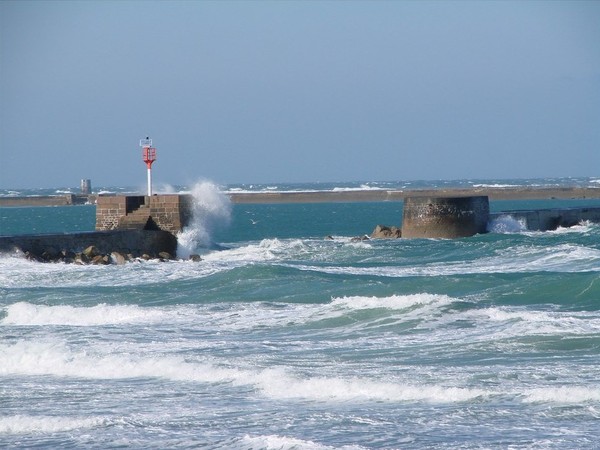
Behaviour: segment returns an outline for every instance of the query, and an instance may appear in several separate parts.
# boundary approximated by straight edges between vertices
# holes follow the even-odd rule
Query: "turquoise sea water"
[[[200,251],[204,261],[140,262],[119,266],[86,266],[32,263],[14,255],[0,255],[0,448],[183,448],[244,449],[598,448],[600,425],[600,225],[590,223],[546,233],[490,226],[491,233],[458,240],[385,240],[352,242],[352,237],[370,233],[376,224],[400,225],[402,203],[231,205],[207,184],[193,190],[198,199],[195,225],[180,236],[181,252]],[[93,230],[94,206],[0,209],[0,234]],[[536,202],[492,202],[492,210],[581,205],[580,201],[550,201]]]

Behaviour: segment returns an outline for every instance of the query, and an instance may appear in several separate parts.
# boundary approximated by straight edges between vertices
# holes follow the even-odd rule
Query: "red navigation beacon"
[[[152,196],[152,185],[151,168],[152,164],[156,159],[156,148],[152,148],[152,139],[148,137],[140,140],[140,145],[142,148],[142,157],[144,162],[146,163],[147,169],[148,196]]]

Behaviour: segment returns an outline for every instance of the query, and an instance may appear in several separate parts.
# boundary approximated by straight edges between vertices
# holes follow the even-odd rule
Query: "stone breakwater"
[[[532,200],[555,199],[600,199],[600,188],[590,187],[490,187],[473,188],[416,189],[396,190],[363,190],[341,191],[289,192],[258,192],[228,193],[232,203],[253,203],[257,204],[268,203],[321,203],[403,201],[406,197],[447,197],[486,196],[491,200]]]
[[[85,264],[90,263],[96,264],[121,263],[139,258],[146,259],[161,259],[165,260],[174,258],[177,250],[177,238],[171,233],[159,230],[117,230],[95,232],[60,234],[11,236],[0,236],[0,252],[21,254],[32,260],[43,262],[61,262]]]
[[[320,191],[308,192],[233,192],[226,193],[232,202],[241,204],[254,203],[258,204],[267,203],[316,203],[402,201],[407,197],[427,196],[440,197],[475,196],[486,195],[491,200],[585,199],[600,199],[600,187],[474,187],[470,188],[385,190]],[[9,206],[55,206],[85,204],[96,204],[96,195],[68,195],[36,197],[0,197],[0,207]]]

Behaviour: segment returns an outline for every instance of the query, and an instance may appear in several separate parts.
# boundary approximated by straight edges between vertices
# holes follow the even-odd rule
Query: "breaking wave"
[[[178,236],[178,248],[177,252],[179,257],[186,258],[199,249],[210,247],[213,243],[211,237],[212,233],[217,226],[228,226],[231,220],[231,203],[228,197],[220,191],[217,185],[207,181],[203,181],[195,184],[190,193],[194,199],[191,224],[184,229]]]

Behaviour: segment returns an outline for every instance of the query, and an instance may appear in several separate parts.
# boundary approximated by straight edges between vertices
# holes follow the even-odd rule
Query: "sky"
[[[306,182],[482,179],[600,176],[600,2],[592,1],[26,1],[0,0],[0,189],[77,186],[82,178],[92,179],[92,186],[143,186],[147,177],[138,140],[149,135],[158,151],[152,178],[157,183],[188,185],[204,178],[220,184]]]

